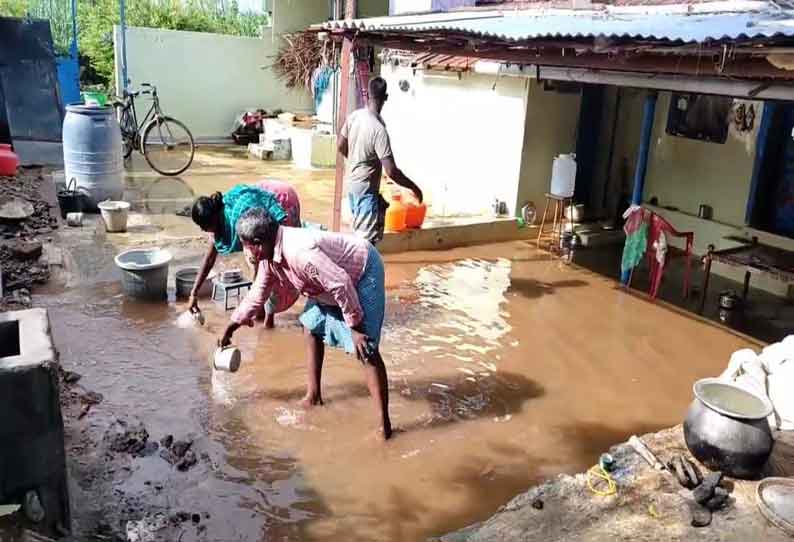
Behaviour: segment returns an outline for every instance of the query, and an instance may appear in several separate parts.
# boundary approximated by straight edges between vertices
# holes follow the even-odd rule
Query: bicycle
[[[151,168],[163,175],[176,176],[188,169],[194,158],[195,146],[192,134],[183,123],[164,114],[160,106],[156,86],[143,82],[141,90],[133,92],[124,91],[124,98],[116,98],[113,102],[121,130],[123,146],[123,156],[125,160],[129,158],[133,150],[139,151],[144,157]],[[134,99],[142,95],[152,95],[152,105],[142,121],[138,123]]]

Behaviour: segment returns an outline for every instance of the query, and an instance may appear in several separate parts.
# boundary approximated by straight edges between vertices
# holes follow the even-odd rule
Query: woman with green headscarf
[[[289,183],[276,180],[266,180],[253,185],[236,185],[224,194],[217,192],[210,196],[200,196],[195,202],[192,208],[192,219],[202,230],[211,234],[210,246],[203,260],[189,299],[189,311],[199,312],[197,297],[197,291],[208,275],[215,263],[218,254],[229,255],[243,250],[236,232],[237,221],[247,210],[254,208],[263,208],[275,220],[287,226],[301,227],[300,205],[297,193]],[[292,304],[297,297],[290,295],[292,303],[278,302],[272,298],[265,308],[266,315],[265,326],[271,329],[274,325],[274,315],[277,307],[282,310]]]

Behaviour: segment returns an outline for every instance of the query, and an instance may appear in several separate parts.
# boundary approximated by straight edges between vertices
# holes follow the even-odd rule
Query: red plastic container
[[[19,158],[13,151],[10,144],[0,144],[0,176],[15,176],[19,165]]]

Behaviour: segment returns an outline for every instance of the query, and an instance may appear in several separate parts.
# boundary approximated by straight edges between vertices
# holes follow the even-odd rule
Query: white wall
[[[436,215],[476,214],[489,212],[496,197],[507,202],[511,214],[515,211],[524,135],[527,90],[523,79],[501,78],[495,86],[495,77],[470,73],[462,74],[460,80],[454,75],[417,71],[408,68],[383,65],[381,71],[389,86],[389,98],[383,110],[383,116],[389,131],[397,165],[422,188]],[[411,85],[407,93],[399,89],[399,80],[405,80]]]
[[[286,89],[271,70],[261,68],[271,63],[277,45],[272,42],[269,29],[265,38],[246,38],[216,34],[129,27],[126,32],[127,44],[128,75],[132,88],[138,88],[141,83],[148,82],[157,86],[162,107],[166,113],[185,123],[197,139],[212,139],[229,136],[235,116],[241,111],[252,108],[279,109],[301,112],[312,112],[314,106],[310,95],[304,91]],[[118,74],[119,58],[119,28],[114,28]]]
[[[572,153],[576,151],[576,136],[581,99],[579,94],[570,94],[544,90],[541,84],[535,81],[529,81],[529,90],[527,100],[526,123],[523,142],[519,188],[515,204],[519,209],[528,201],[533,202],[541,214],[545,205],[545,195],[550,189],[552,165],[554,157],[563,153]]]
[[[432,8],[432,0],[392,0],[390,8],[390,15],[398,15],[403,14],[429,12]]]

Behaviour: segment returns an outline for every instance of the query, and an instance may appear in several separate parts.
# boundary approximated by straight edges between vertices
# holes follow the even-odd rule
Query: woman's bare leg
[[[385,441],[392,436],[392,429],[388,411],[388,380],[384,362],[378,349],[372,356],[365,364],[365,369],[368,388],[373,399],[380,414],[382,429],[382,435]]]
[[[324,355],[324,344],[322,340],[311,333],[308,329],[304,329],[304,333],[306,345],[307,375],[307,391],[306,395],[302,401],[303,406],[307,408],[317,405],[323,405],[321,394],[321,377]]]
[[[274,313],[272,313],[267,310],[265,310],[265,320],[264,325],[266,329],[272,329],[275,327],[274,320]]]

